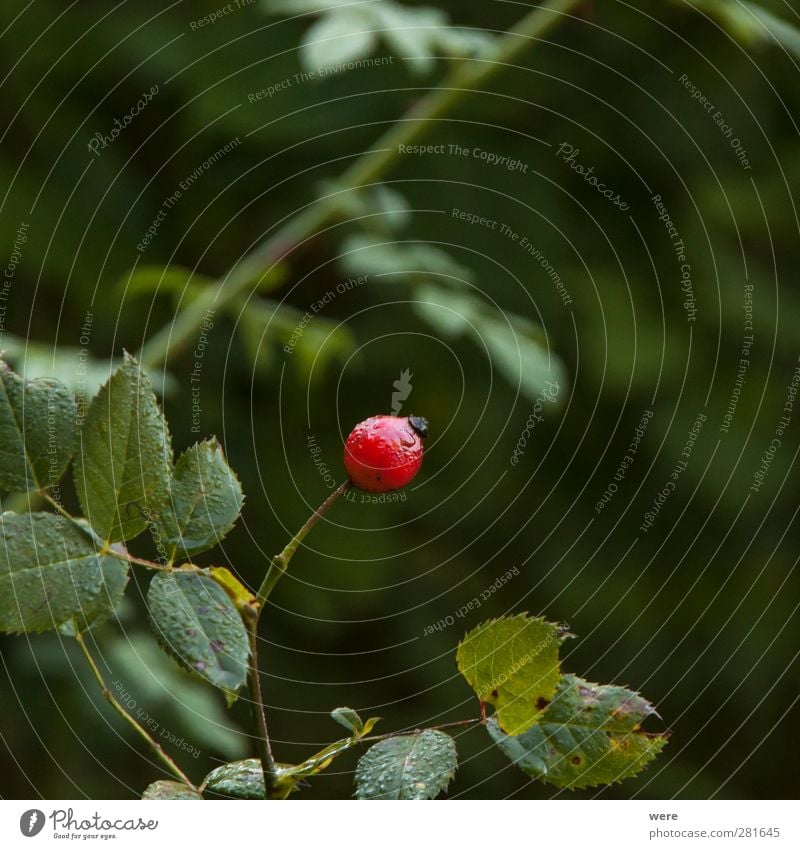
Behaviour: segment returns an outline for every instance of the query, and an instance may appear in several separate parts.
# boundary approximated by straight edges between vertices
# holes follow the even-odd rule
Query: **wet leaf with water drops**
[[[457,765],[457,754],[455,744],[450,736],[440,731],[426,730],[416,733],[391,737],[377,743],[369,749],[359,761],[355,777],[357,799],[421,800],[435,798],[444,790],[453,778]]]
[[[76,629],[82,631],[108,618],[121,600],[128,578],[127,564],[113,557],[98,555],[91,537],[59,516],[47,513],[17,514],[7,512],[0,515],[0,631],[10,633],[39,632],[60,628],[72,633]]]
[[[147,597],[151,625],[161,646],[186,669],[225,691],[231,698],[246,681],[250,652],[248,635],[241,617],[227,593],[215,580],[194,571],[179,571],[158,573],[151,581]]]

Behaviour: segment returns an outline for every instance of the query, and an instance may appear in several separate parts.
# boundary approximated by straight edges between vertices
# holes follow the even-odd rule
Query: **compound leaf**
[[[178,460],[170,482],[168,498],[158,510],[157,525],[171,560],[180,555],[186,557],[207,550],[221,541],[233,527],[239,515],[244,499],[240,483],[226,461],[221,447],[215,438],[192,445]]]
[[[7,492],[23,492],[48,488],[57,483],[69,463],[75,447],[77,408],[74,397],[62,383],[51,378],[23,379],[0,360],[0,490]]]
[[[533,727],[518,736],[509,736],[501,730],[495,718],[491,719],[487,726],[490,736],[507,757],[529,775],[562,788],[574,789],[614,783],[635,775],[656,757],[666,743],[666,736],[642,732],[640,723],[655,712],[653,706],[638,694],[623,687],[591,684],[573,675],[565,675],[560,681],[554,699]]]
[[[148,379],[131,356],[126,353],[124,361],[93,399],[81,430],[74,472],[79,499],[84,514],[98,534],[106,541],[127,540],[141,533],[150,523],[152,514],[166,500],[172,463],[169,432]]]
[[[228,594],[215,580],[194,571],[159,572],[151,581],[147,597],[151,625],[162,647],[186,669],[225,691],[232,696],[246,680],[250,651],[248,635],[243,622]]]
[[[457,756],[455,744],[450,736],[440,731],[426,730],[417,733],[387,738],[371,747],[360,759],[355,774],[356,796],[361,799],[417,800],[434,798],[445,789],[453,777],[457,766]]]
[[[484,623],[466,635],[459,645],[457,653],[458,668],[481,701],[494,705],[499,726],[508,734],[520,734],[532,726],[553,698],[560,676],[559,659],[558,655],[563,633],[559,626],[523,614]]]
[[[0,631],[13,633],[45,631],[58,628],[82,631],[106,619],[121,600],[128,579],[127,564],[114,557],[98,555],[90,536],[60,517],[49,513],[16,514],[4,513],[0,518]]]
[[[202,800],[202,797],[198,791],[181,782],[165,780],[160,780],[149,785],[144,792],[142,796],[142,800]]]

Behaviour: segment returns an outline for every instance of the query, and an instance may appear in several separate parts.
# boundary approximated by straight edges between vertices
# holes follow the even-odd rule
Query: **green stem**
[[[128,724],[141,736],[167,768],[181,781],[193,789],[197,789],[190,779],[151,736],[123,707],[115,698],[106,685],[102,675],[87,646],[81,633],[76,631],[76,639],[97,681],[101,688],[103,697]]]
[[[268,570],[257,593],[257,601],[259,605],[259,614],[263,609],[264,604],[277,583],[287,570],[292,557],[304,539],[340,496],[347,492],[352,485],[349,479],[342,484],[322,503],[280,553],[273,557]]]
[[[75,524],[79,524],[76,518],[65,509],[60,502],[53,498],[51,494],[44,489],[43,489],[36,493],[55,509],[62,517]]]
[[[121,551],[112,547],[107,543],[101,543],[96,535],[91,534],[85,525],[80,522],[78,518],[69,513],[63,506],[46,491],[42,491],[38,494],[48,503],[64,518],[77,526],[81,530],[94,538],[97,545],[102,545],[101,553],[134,565],[142,566],[149,569],[163,571],[172,571],[172,565],[159,563],[132,555],[126,551]]]
[[[264,603],[279,580],[286,571],[293,555],[304,539],[337,499],[351,487],[352,483],[348,479],[336,489],[311,516],[280,553],[273,558],[257,595],[257,604],[244,608],[242,615],[248,632],[251,655],[248,682],[254,718],[257,729],[259,756],[262,766],[267,799],[272,797],[277,783],[277,770],[271,747],[261,686],[258,656],[258,622]]]
[[[414,144],[434,127],[437,120],[448,113],[467,95],[483,86],[526,50],[531,42],[542,37],[565,16],[586,0],[549,0],[530,11],[511,29],[498,39],[492,51],[480,59],[467,59],[459,61],[439,86],[421,99],[342,175],[338,185],[344,191],[362,188],[382,178],[400,158],[400,146]],[[247,292],[261,275],[297,247],[326,227],[336,216],[339,205],[338,193],[334,193],[307,208],[259,245],[213,285],[208,288],[146,342],[138,355],[143,367],[153,368],[166,363],[171,354],[181,351],[196,334],[210,308],[221,310]]]

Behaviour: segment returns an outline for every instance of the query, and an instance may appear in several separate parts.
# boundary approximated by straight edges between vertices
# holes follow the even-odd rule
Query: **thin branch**
[[[172,566],[158,563],[131,555],[127,552],[120,551],[110,547],[104,549],[103,553],[134,565],[138,565],[151,570],[164,571],[170,572],[175,570]]]
[[[258,657],[258,637],[257,633],[258,615],[257,609],[248,610],[243,615],[249,638],[251,654],[248,675],[248,683],[254,718],[258,731],[258,750],[264,776],[265,794],[268,799],[277,782],[277,769],[271,747],[260,681],[260,671]]]
[[[279,554],[274,557],[258,591],[256,603],[243,609],[242,615],[248,632],[251,652],[251,662],[248,674],[248,682],[254,716],[258,732],[258,749],[263,771],[267,798],[270,798],[277,782],[277,771],[271,747],[261,686],[258,656],[258,622],[265,601],[287,569],[292,557],[307,535],[327,512],[336,500],[352,486],[348,479],[336,489],[310,517]]]
[[[90,653],[81,633],[77,630],[75,637],[100,687],[104,698],[129,725],[144,739],[164,765],[181,781],[193,789],[197,789],[189,778],[163,749],[159,743],[131,716],[115,698],[106,685],[99,668]]]
[[[165,571],[172,571],[173,567],[168,564],[162,564],[132,555],[128,552],[116,549],[105,543],[102,548],[101,553],[135,565],[141,566],[152,570]],[[71,514],[55,499],[46,490],[38,493],[63,517],[86,533],[90,533],[86,526],[76,517]]]
[[[310,517],[280,553],[274,556],[257,594],[257,601],[260,607],[259,614],[263,608],[265,602],[277,583],[287,570],[292,557],[304,539],[340,496],[347,492],[352,487],[352,482],[348,479],[335,490],[331,494]]]
[[[69,513],[58,500],[56,500],[47,490],[43,489],[38,492],[38,495],[54,508],[62,517],[75,524],[79,524],[76,517]]]
[[[427,730],[435,731],[446,730],[451,728],[464,727],[481,723],[486,721],[478,717],[446,723],[436,726],[426,728],[392,732],[380,735],[376,735],[360,738],[358,742],[376,742],[401,736],[405,736]]]
[[[492,51],[483,57],[459,61],[441,84],[420,100],[341,176],[338,185],[343,192],[365,187],[381,179],[402,158],[401,147],[415,143],[436,126],[439,119],[448,113],[473,91],[480,89],[585,0],[550,0],[530,10],[511,30],[498,39]],[[166,363],[170,355],[182,350],[196,334],[211,307],[219,312],[253,287],[254,283],[295,249],[324,229],[337,216],[341,192],[335,193],[309,206],[259,245],[213,285],[208,287],[145,343],[137,357],[144,367],[153,368]]]

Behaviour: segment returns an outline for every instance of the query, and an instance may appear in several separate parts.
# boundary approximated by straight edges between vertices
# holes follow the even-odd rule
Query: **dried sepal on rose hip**
[[[357,425],[346,440],[344,452],[344,465],[351,481],[357,488],[370,492],[380,493],[402,488],[412,481],[421,467],[423,456],[423,440],[428,434],[428,421],[418,416],[401,417],[386,415],[372,416]]]

